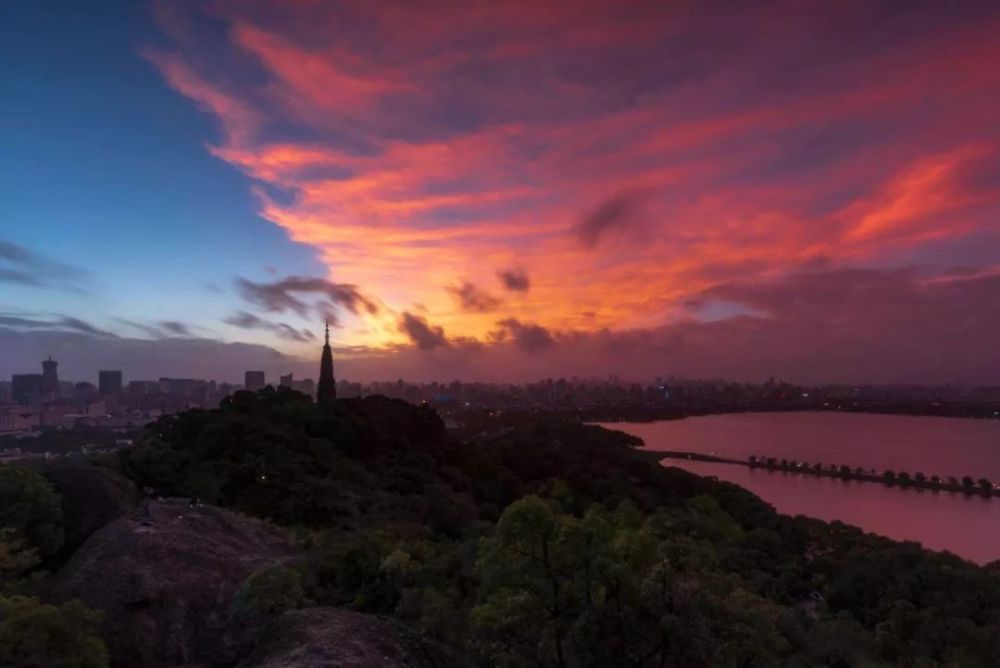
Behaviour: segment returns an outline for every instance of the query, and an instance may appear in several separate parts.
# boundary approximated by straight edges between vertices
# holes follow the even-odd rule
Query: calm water
[[[633,434],[644,439],[647,449],[703,452],[742,460],[753,454],[829,464],[934,474],[944,477],[970,475],[1000,482],[1000,421],[944,418],[832,413],[760,413],[700,417],[652,423],[615,423],[603,425]],[[930,549],[949,551],[982,564],[1000,558],[1000,499],[891,487],[875,484],[798,475],[723,464],[669,460],[663,463],[730,481],[749,489],[785,514],[801,514],[828,520],[836,519],[892,538],[918,541]]]

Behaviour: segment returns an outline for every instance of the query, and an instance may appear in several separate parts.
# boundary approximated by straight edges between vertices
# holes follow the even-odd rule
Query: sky
[[[517,381],[556,376],[779,378],[798,382],[998,384],[1000,372],[1000,6],[985,2],[615,2],[459,1],[31,2],[0,3],[0,376],[34,370],[51,353],[65,378],[89,378],[100,368],[121,368],[129,379],[182,375],[237,381],[248,368],[315,378],[324,321],[328,319],[340,378]]]

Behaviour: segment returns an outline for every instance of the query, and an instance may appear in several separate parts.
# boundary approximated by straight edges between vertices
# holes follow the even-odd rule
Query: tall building
[[[280,376],[280,380],[279,384],[281,387],[294,388],[294,382],[293,373],[288,373],[290,374]]]
[[[50,357],[46,360],[42,361],[42,366],[43,370],[42,377],[42,384],[41,391],[48,395],[55,396],[59,394],[59,383],[57,371],[58,363]]]
[[[246,371],[244,386],[246,390],[255,392],[264,388],[266,384],[266,379],[264,371]]]
[[[29,405],[33,403],[39,403],[42,394],[43,378],[42,374],[14,374],[12,377],[12,387],[11,389],[13,401],[22,405]]]
[[[337,395],[336,384],[334,376],[332,352],[329,342],[329,326],[327,321],[325,336],[325,343],[322,351],[320,375],[317,390],[317,403],[335,400]]]
[[[315,382],[311,379],[302,379],[304,380],[293,381],[292,388],[293,389],[306,395],[311,397],[315,397]]]
[[[99,372],[99,386],[100,394],[104,396],[121,396],[123,384],[121,370],[103,370]]]

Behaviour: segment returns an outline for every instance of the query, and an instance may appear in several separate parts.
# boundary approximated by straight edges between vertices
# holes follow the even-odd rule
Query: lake
[[[643,439],[647,450],[675,450],[696,452],[743,460],[753,455],[848,466],[903,471],[928,475],[985,477],[1000,483],[1000,421],[870,414],[797,412],[716,415],[648,423],[606,423],[602,426],[631,433]],[[677,466],[701,475],[715,476],[749,489],[783,513],[806,515],[826,520],[839,520],[894,539],[918,541],[931,550],[946,550],[981,564],[1000,558],[1000,499],[809,476],[718,463],[666,460],[664,466]]]

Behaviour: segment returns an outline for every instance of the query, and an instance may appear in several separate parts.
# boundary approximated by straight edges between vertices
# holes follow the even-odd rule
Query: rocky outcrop
[[[56,574],[50,587],[51,598],[58,600],[76,598],[104,613],[103,631],[114,665],[127,668],[171,666],[208,666],[233,664],[237,658],[224,640],[232,597],[246,578],[261,568],[293,557],[295,553],[283,533],[264,523],[214,507],[191,507],[185,500],[146,501],[137,512],[114,521],[95,532]]]
[[[444,648],[423,638],[415,632],[391,620],[336,608],[312,608],[285,613],[262,638],[252,655],[239,664],[239,668],[306,668],[334,667],[341,668],[457,668],[469,665]]]
[[[250,642],[229,622],[233,597],[250,574],[272,565],[296,558],[296,552],[282,531],[260,521],[214,507],[192,506],[185,500],[145,501],[137,511],[113,521],[93,533],[54,576],[49,587],[49,598],[58,601],[76,598],[104,614],[101,630],[116,668],[214,667],[239,665],[243,668],[314,667],[449,668],[467,665],[445,649],[393,620],[332,608],[310,608],[286,613],[271,621]]]
[[[61,549],[46,566],[50,568],[60,566],[95,532],[109,523],[134,511],[139,504],[140,494],[133,483],[116,472],[104,467],[96,466],[79,458],[62,458],[45,463],[40,472],[52,485],[61,498],[62,522],[64,533],[64,540]]]

